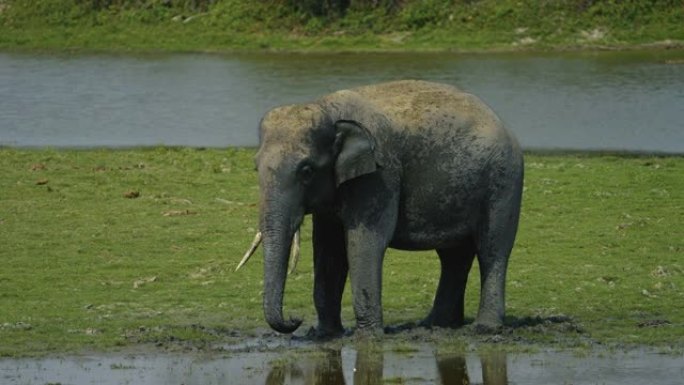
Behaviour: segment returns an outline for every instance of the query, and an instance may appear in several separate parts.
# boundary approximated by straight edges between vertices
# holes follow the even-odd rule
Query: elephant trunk
[[[265,214],[262,214],[262,226],[264,253],[264,288],[263,307],[266,320],[273,329],[281,333],[293,333],[303,321],[293,318],[285,320],[283,316],[283,299],[292,239],[301,219],[293,221],[291,216],[285,216],[274,213],[267,209]]]

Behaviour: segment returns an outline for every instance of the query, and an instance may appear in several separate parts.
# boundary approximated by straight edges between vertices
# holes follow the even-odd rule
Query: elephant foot
[[[452,317],[437,317],[430,313],[426,318],[419,322],[419,326],[424,328],[431,329],[435,327],[446,328],[450,328],[454,329],[462,327],[464,324],[463,320],[455,319]]]
[[[385,326],[384,329],[384,334],[397,334],[406,331],[414,329],[419,326],[423,326],[422,325],[414,323],[415,322],[407,322],[402,324]]]
[[[503,324],[499,322],[484,322],[476,320],[472,325],[472,329],[475,334],[498,334],[502,332],[503,328]]]
[[[362,339],[373,339],[380,338],[384,336],[385,330],[382,326],[366,327],[360,327],[358,325],[354,332],[355,337]]]
[[[499,313],[493,311],[489,311],[480,309],[480,310],[472,326],[475,333],[480,334],[496,334],[501,332],[503,328],[503,312]]]
[[[311,327],[307,333],[307,337],[316,340],[322,341],[329,340],[341,337],[345,335],[345,331],[343,327],[335,328],[324,328],[319,325],[317,328]]]
[[[419,322],[417,326],[422,327],[428,329],[432,329],[433,325],[432,317],[430,316],[427,317]]]

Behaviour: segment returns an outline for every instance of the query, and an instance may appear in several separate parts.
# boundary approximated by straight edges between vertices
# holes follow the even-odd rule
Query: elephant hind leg
[[[508,262],[514,243],[517,231],[520,208],[521,189],[516,189],[509,192],[500,199],[494,202],[488,211],[488,218],[480,230],[477,246],[478,263],[480,268],[481,288],[479,308],[475,323],[476,328],[485,331],[494,330],[502,326],[505,314],[505,284]]]
[[[437,249],[441,264],[441,274],[432,310],[426,318],[420,324],[427,327],[435,326],[442,327],[458,327],[464,325],[464,297],[468,275],[471,268],[475,253],[475,248],[473,242],[468,242],[457,248],[443,249]]]

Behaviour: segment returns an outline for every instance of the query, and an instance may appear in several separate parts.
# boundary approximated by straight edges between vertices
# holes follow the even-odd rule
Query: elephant
[[[502,327],[505,313],[505,281],[508,262],[518,227],[523,183],[523,155],[517,140],[490,108],[477,97],[450,85],[418,80],[400,80],[337,91],[307,103],[279,106],[267,112],[259,123],[259,147],[255,157],[259,188],[259,227],[263,235],[264,275],[263,308],[266,321],[278,333],[293,333],[303,320],[283,317],[283,298],[292,239],[306,215],[311,214],[314,271],[313,298],[318,320],[315,332],[319,337],[335,337],[345,333],[341,320],[341,298],[349,274],[357,333],[378,335],[383,333],[383,315],[381,301],[383,259],[387,248],[406,250],[436,250],[440,260],[441,272],[432,308],[420,325],[428,327],[459,327],[464,325],[464,295],[469,272],[476,254],[480,266],[481,290],[478,312],[473,325],[484,330]]]

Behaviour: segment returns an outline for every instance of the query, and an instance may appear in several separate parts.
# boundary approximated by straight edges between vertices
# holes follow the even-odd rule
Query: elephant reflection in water
[[[468,374],[466,360],[464,356],[460,355],[447,355],[437,357],[437,367],[439,372],[439,376],[443,385],[467,385],[471,383]],[[482,371],[483,385],[508,385],[506,355],[502,352],[494,352],[480,357]]]
[[[302,384],[307,385],[346,385],[342,361],[342,355],[340,350],[327,350],[323,356],[316,357],[310,361],[313,366],[302,369],[301,365],[293,364],[286,366],[274,366],[266,379],[266,385]],[[353,375],[353,385],[383,384],[384,356],[382,351],[375,349],[362,349],[357,352]],[[467,369],[466,358],[461,355],[445,355],[436,357],[439,381],[443,385],[466,385],[471,384]],[[488,354],[481,357],[482,376],[484,385],[508,385],[506,354],[498,352]],[[411,360],[407,359],[405,365],[412,365]]]
[[[346,385],[342,363],[342,357],[341,350],[328,350],[321,356],[311,358],[312,367],[304,369],[296,363],[288,366],[273,366],[266,380],[266,385],[303,384],[308,385]],[[382,383],[383,373],[383,353],[374,349],[361,349],[357,353],[353,376],[353,384],[369,385]]]

